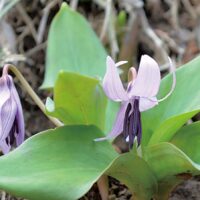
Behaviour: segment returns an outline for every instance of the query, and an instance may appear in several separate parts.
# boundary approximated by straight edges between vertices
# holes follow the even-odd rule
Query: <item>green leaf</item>
[[[23,197],[32,200],[36,200],[40,199],[45,200],[76,200],[86,193],[91,187],[106,170],[111,163],[117,156],[111,145],[107,142],[94,142],[94,138],[102,137],[101,131],[93,126],[67,126],[41,133],[29,139],[17,149],[7,155],[0,157],[0,189],[7,191],[14,195]]]
[[[200,57],[197,58],[178,69],[176,73],[177,78],[177,82],[176,87],[174,91],[170,97],[166,100],[162,102],[156,107],[142,114],[143,130],[143,144],[145,145],[149,144],[150,145],[161,142],[165,141],[169,141],[181,126],[183,126],[187,121],[189,119],[197,113],[199,112],[200,106],[200,88],[199,84],[200,76],[199,69],[200,71]],[[161,86],[159,94],[159,98],[165,96],[170,89],[172,82],[172,77],[173,76],[169,75],[162,80]]]
[[[145,161],[139,157],[131,153],[127,153],[118,157],[113,163],[106,173],[111,176],[119,180],[128,186],[131,191],[133,192],[135,200],[148,200],[152,198],[157,192],[157,181],[151,169]]]
[[[95,77],[99,76],[101,77],[105,74],[106,57],[106,53],[101,43],[92,29],[90,25],[83,16],[69,8],[66,3],[63,3],[60,10],[54,18],[51,25],[48,37],[46,64],[45,78],[43,83],[42,88],[49,88],[53,87],[58,74],[60,70],[71,72],[76,72],[81,74],[90,76]]]
[[[66,125],[72,124],[97,125],[100,129],[104,130],[105,120],[105,115],[106,109],[107,99],[100,85],[98,80],[77,74],[64,72],[60,72],[54,88],[54,103],[49,98],[46,105],[48,114],[59,119]]]
[[[175,146],[173,144],[167,143],[161,143],[152,146],[146,147],[144,157],[147,162],[156,175],[158,182],[158,194],[157,199],[163,200],[168,199],[168,196],[172,189],[178,184],[182,181],[189,178],[194,175],[200,174],[200,165],[194,162],[183,152]]]
[[[185,126],[178,131],[175,135],[170,142],[172,143],[179,148],[186,154],[194,161],[200,164],[200,122],[198,122]]]

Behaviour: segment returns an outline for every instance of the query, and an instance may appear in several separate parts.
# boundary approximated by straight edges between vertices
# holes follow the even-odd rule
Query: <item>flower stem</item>
[[[55,126],[59,127],[63,125],[60,121],[55,118],[51,117],[46,114],[45,107],[44,103],[42,101],[34,91],[27,81],[26,80],[21,73],[14,65],[8,64],[4,66],[3,73],[4,74],[8,73],[9,70],[12,71],[21,83],[24,88],[31,97],[36,104],[41,110],[49,119]]]
[[[102,175],[97,182],[97,184],[101,198],[103,200],[108,200],[109,198],[109,189],[108,176],[106,175]]]

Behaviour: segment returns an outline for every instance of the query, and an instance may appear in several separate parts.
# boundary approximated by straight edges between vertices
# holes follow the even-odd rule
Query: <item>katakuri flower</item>
[[[14,85],[12,77],[8,74],[8,70],[6,65],[3,70],[3,74],[1,78],[0,79],[0,148],[4,154],[8,153],[10,151],[11,147],[15,142],[18,147],[24,140],[24,120],[23,115],[22,108],[18,94]]]
[[[109,134],[104,138],[99,138],[94,141],[101,141],[107,139],[111,139],[116,137],[122,133],[126,142],[129,144],[130,149],[133,147],[134,139],[137,138],[138,147],[141,143],[142,133],[141,116],[141,112],[145,111],[152,108],[165,99],[170,96],[173,91],[175,87],[176,81],[175,71],[171,61],[169,58],[171,70],[173,71],[173,83],[171,89],[167,95],[163,99],[158,100],[156,96],[159,90],[161,78],[160,70],[158,65],[155,60],[147,55],[143,55],[140,62],[139,67],[138,74],[135,69],[136,68],[131,67],[129,71],[129,81],[126,91],[124,88],[119,76],[118,72],[117,67],[127,62],[126,61],[122,61],[115,64],[111,57],[107,56],[107,70],[103,80],[103,88],[106,95],[112,100],[117,102],[121,102],[121,106],[116,118],[113,128]]]

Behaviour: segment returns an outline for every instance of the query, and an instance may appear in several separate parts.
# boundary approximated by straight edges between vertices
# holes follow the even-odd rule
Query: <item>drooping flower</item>
[[[171,89],[167,95],[163,99],[158,100],[156,96],[159,90],[161,78],[160,70],[158,65],[155,60],[147,55],[142,55],[140,63],[138,73],[136,72],[135,68],[131,67],[129,71],[129,77],[131,77],[126,90],[125,90],[118,74],[117,67],[122,64],[126,63],[126,61],[122,61],[115,64],[111,57],[107,56],[107,70],[103,80],[103,88],[105,93],[110,99],[114,101],[121,102],[121,106],[116,118],[113,128],[109,134],[104,138],[99,138],[94,141],[99,141],[107,139],[111,139],[116,137],[122,133],[125,141],[129,143],[129,148],[131,149],[133,145],[135,137],[139,146],[141,143],[142,132],[141,117],[141,112],[145,111],[152,108],[162,101],[169,97],[175,88],[176,80],[174,69],[171,61],[169,58],[171,68],[173,72],[173,83]]]
[[[8,71],[7,67],[4,67],[3,74],[1,78],[0,79],[0,148],[4,154],[8,153],[10,151],[11,147],[15,142],[18,147],[24,140],[24,120],[23,115],[22,108],[18,94],[14,85],[12,77],[8,74],[7,69]]]

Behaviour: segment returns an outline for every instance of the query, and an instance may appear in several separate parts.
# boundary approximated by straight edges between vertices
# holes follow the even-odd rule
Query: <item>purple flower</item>
[[[129,78],[131,79],[128,84],[127,89],[125,90],[118,74],[117,67],[122,64],[127,63],[124,61],[115,64],[111,57],[107,57],[107,70],[105,76],[103,80],[103,88],[106,94],[110,99],[114,101],[121,102],[121,106],[116,118],[113,128],[109,134],[104,138],[99,138],[94,141],[98,141],[115,138],[117,136],[122,133],[126,142],[129,143],[129,148],[131,149],[133,145],[135,137],[139,146],[141,142],[142,132],[141,119],[141,115],[140,113],[154,107],[160,102],[166,99],[174,91],[176,81],[175,72],[173,74],[173,83],[170,92],[163,98],[159,100],[156,97],[159,90],[161,78],[159,67],[155,60],[150,57],[146,55],[142,55],[140,63],[138,73],[136,72],[135,68],[131,67],[129,73]],[[172,69],[173,66],[170,59],[170,65]]]
[[[24,120],[23,115],[22,108],[18,94],[14,85],[12,77],[7,73],[7,67],[4,67],[3,74],[1,78],[0,79],[0,148],[4,154],[8,153],[10,151],[11,147],[15,142],[17,146],[21,144],[24,140]]]

